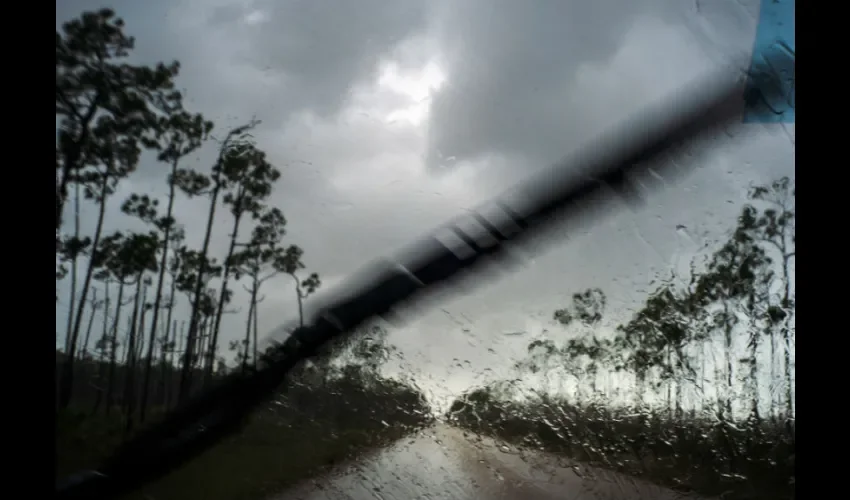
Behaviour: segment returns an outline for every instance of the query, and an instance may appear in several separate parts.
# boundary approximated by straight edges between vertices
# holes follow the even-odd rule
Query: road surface
[[[668,500],[700,497],[683,495],[638,479],[604,470],[592,469],[543,453],[516,450],[488,438],[479,437],[445,425],[438,425],[432,428],[398,442],[393,446],[319,479],[310,480],[276,496],[271,500],[463,500],[467,499],[504,500]]]

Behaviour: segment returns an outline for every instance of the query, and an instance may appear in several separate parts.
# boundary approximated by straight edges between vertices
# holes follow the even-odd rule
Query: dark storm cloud
[[[586,130],[584,114],[592,110],[564,106],[565,97],[573,90],[576,73],[588,65],[604,65],[617,53],[633,26],[648,19],[679,23],[688,7],[687,3],[664,0],[576,0],[525,2],[505,0],[474,0],[467,2],[459,2],[444,10],[440,18],[440,38],[450,84],[434,98],[430,127],[429,166],[439,167],[448,156],[464,161],[490,153],[518,155],[543,163],[558,159],[572,145],[569,138]],[[647,68],[653,68],[659,61],[642,61]],[[617,113],[616,109],[606,108],[600,112]],[[628,92],[628,85],[622,85],[620,91]],[[633,99],[640,101],[642,96],[636,94]]]
[[[425,27],[427,3],[411,0],[387,2],[381,0],[333,1],[267,0],[236,2],[214,0],[173,2],[162,0],[143,2],[118,0],[110,4],[127,22],[127,32],[138,37],[135,57],[146,62],[162,59],[179,59],[183,65],[180,86],[188,89],[189,101],[219,120],[238,119],[247,111],[277,125],[290,118],[292,113],[305,110],[324,116],[333,116],[345,103],[353,85],[371,76],[379,59],[396,44]],[[57,3],[57,23],[79,15],[84,10],[94,10],[103,6],[96,0],[69,0]]]
[[[209,17],[210,28],[215,29],[239,31],[245,46],[235,57],[284,78],[284,91],[297,101],[298,107],[307,107],[323,116],[333,114],[343,105],[352,84],[370,76],[381,56],[397,44],[424,26],[427,3],[414,0],[393,1],[373,0],[345,1],[266,0],[248,3],[244,6],[231,5],[213,10]],[[257,11],[257,22],[243,26],[241,20]]]

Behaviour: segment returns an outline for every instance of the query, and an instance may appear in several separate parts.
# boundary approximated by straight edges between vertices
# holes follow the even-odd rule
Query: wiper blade
[[[651,178],[673,179],[685,173],[690,166],[660,161],[664,155],[681,146],[687,146],[741,121],[743,106],[743,86],[741,80],[723,82],[713,79],[665,101],[664,105],[643,114],[586,150],[537,174],[478,210],[444,226],[464,241],[469,250],[463,256],[439,241],[434,232],[413,246],[356,291],[330,299],[307,327],[298,328],[282,343],[269,350],[257,370],[230,375],[208,391],[170,413],[159,423],[142,431],[124,445],[96,471],[83,472],[57,483],[56,493],[59,498],[111,498],[130,491],[173,470],[238,429],[252,410],[269,398],[298,363],[314,354],[329,341],[348,333],[372,317],[386,315],[401,304],[417,299],[463,272],[481,269],[481,263],[502,256],[508,245],[524,244],[564,223],[566,217],[578,215],[590,203],[606,197],[612,191],[631,201],[640,200],[650,183],[644,181]],[[490,238],[486,243],[460,229],[464,218],[477,224]],[[498,214],[493,218],[482,215],[488,207]]]

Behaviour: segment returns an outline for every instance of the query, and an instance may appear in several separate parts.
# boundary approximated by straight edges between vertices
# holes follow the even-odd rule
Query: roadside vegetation
[[[792,499],[795,494],[795,317],[794,270],[795,246],[795,186],[785,177],[765,186],[754,186],[727,241],[709,251],[705,261],[694,261],[689,275],[662,279],[627,323],[613,328],[603,322],[607,299],[600,288],[574,294],[572,304],[553,313],[553,321],[571,333],[563,343],[544,336],[529,343],[526,358],[517,364],[513,379],[475,388],[456,400],[445,418],[454,425],[516,444],[559,454],[589,464],[629,473],[679,490],[742,499]]]
[[[232,499],[265,498],[307,479],[318,476],[350,461],[362,458],[432,424],[433,420],[428,403],[419,391],[400,382],[380,376],[379,370],[393,347],[385,343],[386,330],[375,325],[370,335],[364,335],[352,345],[338,347],[320,359],[301,367],[267,405],[252,415],[244,429],[160,480],[129,496],[133,498],[181,499],[186,498]],[[123,412],[97,413],[66,411],[57,420],[57,472],[59,476],[95,466],[129,436],[125,431]],[[158,412],[151,415],[154,422]]]

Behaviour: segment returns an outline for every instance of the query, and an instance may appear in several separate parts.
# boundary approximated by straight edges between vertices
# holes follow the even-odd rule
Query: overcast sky
[[[308,270],[320,273],[327,289],[373,258],[385,255],[436,225],[568,153],[610,125],[716,65],[740,66],[752,48],[758,11],[757,0],[682,1],[678,0],[468,0],[464,1],[304,0],[117,0],[107,4],[126,20],[128,32],[137,37],[136,59],[146,62],[177,59],[183,63],[178,85],[186,90],[188,106],[214,120],[220,133],[255,116],[263,121],[255,137],[283,174],[270,203],[281,208],[289,221],[287,241],[303,247]],[[640,211],[624,210],[526,262],[526,268],[468,296],[447,303],[391,334],[408,364],[434,383],[457,391],[475,377],[495,373],[512,364],[510,358],[546,327],[552,335],[563,335],[549,322],[554,309],[566,304],[570,294],[595,285],[608,294],[612,324],[628,316],[659,273],[685,268],[694,251],[705,242],[717,240],[731,227],[748,185],[794,174],[793,125],[752,125],[698,158],[700,170],[686,180],[657,195]],[[132,178],[124,182],[106,219],[109,230],[128,227],[129,221],[116,210],[122,198],[133,192],[165,197],[164,166],[146,159]],[[296,313],[292,281],[282,276],[265,284],[259,318],[261,332],[272,332]],[[195,245],[201,241],[207,208],[203,201],[180,199],[176,213]],[[241,313],[224,317],[222,346],[243,333],[247,294],[238,286],[234,305]],[[57,25],[85,10],[105,6],[103,1],[57,0]],[[225,252],[229,222],[223,215],[213,235],[213,253],[221,257]],[[198,167],[211,163],[212,147],[198,155]],[[64,331],[65,307],[57,306],[57,331]],[[94,228],[93,209],[83,226]],[[67,303],[67,288],[59,288],[61,302]],[[453,358],[472,364],[456,368]]]

